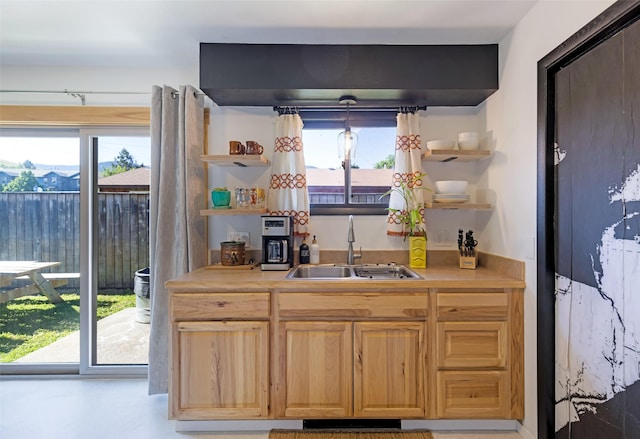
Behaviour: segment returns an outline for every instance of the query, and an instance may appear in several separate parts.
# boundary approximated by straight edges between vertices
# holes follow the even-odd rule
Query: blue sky
[[[79,166],[79,139],[75,137],[0,137],[0,160],[21,163],[27,160],[37,164]],[[395,127],[389,128],[356,128],[352,130],[358,134],[358,145],[355,163],[361,168],[370,168],[379,161],[394,153],[395,141]],[[305,130],[304,143],[306,165],[320,168],[335,168],[341,166],[338,158],[337,137],[340,130]],[[149,139],[144,137],[115,137],[99,136],[99,162],[111,161],[116,157],[122,148],[126,148],[138,163],[150,166],[150,156]]]
[[[35,137],[31,138],[19,137],[0,137],[0,160],[21,163],[29,159],[32,163],[52,165],[70,165],[79,166],[79,139],[75,137]],[[112,161],[123,148],[127,149],[138,163],[142,163],[149,167],[150,163],[149,137],[113,137],[99,136],[99,162]]]

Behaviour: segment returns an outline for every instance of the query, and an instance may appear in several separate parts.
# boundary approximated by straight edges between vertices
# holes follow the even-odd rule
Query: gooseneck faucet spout
[[[353,215],[349,215],[348,224],[348,241],[347,264],[350,265],[354,265],[356,259],[362,259],[362,250],[360,247],[360,253],[354,253],[353,244],[355,241],[355,235],[353,225]]]

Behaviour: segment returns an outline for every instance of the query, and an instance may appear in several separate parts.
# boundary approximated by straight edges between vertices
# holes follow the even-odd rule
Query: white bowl
[[[468,185],[468,181],[463,181],[448,180],[444,181],[435,181],[436,193],[441,194],[464,194]]]
[[[434,140],[426,142],[426,147],[430,150],[440,150],[455,149],[456,147],[456,142],[453,140]]]
[[[458,145],[461,150],[473,150],[479,148],[479,136],[477,132],[462,132],[458,134]]]

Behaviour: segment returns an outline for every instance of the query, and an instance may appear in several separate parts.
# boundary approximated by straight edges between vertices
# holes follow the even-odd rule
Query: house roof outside
[[[52,174],[59,176],[68,178],[72,177],[76,177],[79,173],[79,169],[65,170],[36,169],[16,168],[0,168],[0,172],[13,177],[17,177],[21,175],[21,173],[27,171],[31,171],[36,178],[40,178],[48,176]]]
[[[351,178],[352,186],[383,187],[390,187],[393,173],[393,169],[354,169],[351,170]],[[343,169],[331,169],[307,168],[306,173],[307,186],[344,186],[344,173]]]
[[[149,190],[150,182],[150,168],[142,167],[98,179],[98,186],[101,191],[111,191],[124,189],[133,190]]]

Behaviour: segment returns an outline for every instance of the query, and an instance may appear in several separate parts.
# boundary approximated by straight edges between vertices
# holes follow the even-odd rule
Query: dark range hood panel
[[[498,45],[492,45],[302,45],[280,44],[234,44],[200,43],[200,88],[219,106],[323,106],[337,107],[339,98],[344,95],[356,96],[358,107],[429,106],[476,106],[498,89]]]

